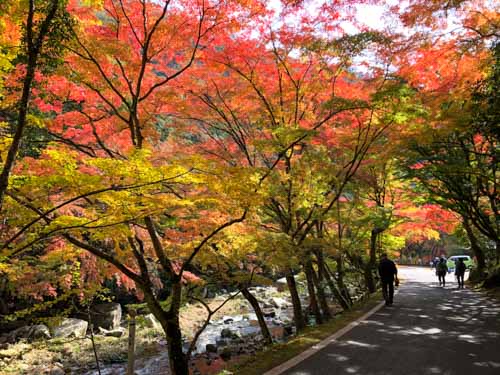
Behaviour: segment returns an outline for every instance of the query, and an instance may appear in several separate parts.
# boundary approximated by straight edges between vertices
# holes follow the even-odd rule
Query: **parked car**
[[[455,271],[455,269],[456,263],[460,260],[458,259],[463,259],[464,262],[467,268],[467,269],[471,269],[473,267],[474,263],[472,259],[469,255],[453,255],[455,256],[450,256],[447,261],[448,272],[450,273]]]

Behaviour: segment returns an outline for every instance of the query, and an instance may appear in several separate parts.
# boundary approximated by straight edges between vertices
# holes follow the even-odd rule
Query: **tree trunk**
[[[345,298],[336,286],[334,282],[333,276],[330,273],[326,267],[324,269],[324,275],[328,285],[330,289],[336,300],[344,310],[349,310],[351,306],[350,300],[346,300]]]
[[[241,291],[243,295],[251,305],[257,317],[258,322],[263,336],[266,344],[272,345],[272,337],[265,321],[262,311],[258,302],[256,298],[250,292],[247,288],[242,288]]]
[[[322,324],[323,322],[322,316],[317,301],[316,294],[314,286],[313,276],[312,274],[314,271],[312,267],[312,263],[310,259],[308,259],[305,264],[304,267],[306,278],[309,297],[309,311],[315,316],[316,324]]]
[[[299,332],[305,328],[305,322],[301,304],[294,276],[290,270],[286,276],[287,285],[289,289],[292,301],[293,308],[294,314],[294,322],[296,327],[296,331]]]
[[[463,224],[469,239],[470,244],[477,261],[477,267],[479,275],[483,275],[486,264],[485,259],[484,253],[478,242],[477,238],[474,233],[472,228],[469,223],[467,219],[463,218]]]
[[[166,333],[167,342],[169,359],[170,371],[172,375],[189,375],[189,368],[186,356],[183,352],[182,337],[178,316],[175,316],[167,321],[166,330],[164,329]]]
[[[9,177],[18,153],[26,124],[26,120],[28,112],[32,83],[34,79],[37,62],[39,56],[42,48],[42,43],[48,33],[50,25],[55,17],[59,3],[57,1],[53,1],[50,6],[49,12],[44,20],[39,20],[41,27],[36,40],[32,40],[33,34],[33,27],[35,20],[35,5],[33,1],[30,1],[26,23],[26,41],[28,61],[26,67],[26,74],[23,80],[23,86],[21,98],[18,107],[18,115],[15,133],[7,154],[5,163],[0,174],[0,212],[2,211],[3,203],[8,184]]]
[[[370,293],[374,293],[376,289],[375,283],[372,271],[374,270],[376,262],[376,257],[377,239],[379,234],[383,231],[378,228],[374,228],[371,232],[370,243],[370,247],[369,260],[365,268],[364,272],[366,287]]]
[[[343,297],[351,307],[353,303],[347,287],[345,286],[344,279],[344,265],[342,256],[341,255],[336,258],[337,267],[337,271],[338,275],[337,282],[339,286],[340,292]]]
[[[26,123],[26,119],[28,110],[29,99],[31,91],[31,85],[34,78],[36,63],[36,57],[29,53],[27,71],[24,81],[22,94],[20,103],[19,104],[18,118],[16,126],[16,130],[11,144],[9,148],[3,168],[0,177],[0,212],[2,211],[3,201],[8,185],[9,176],[15,161],[20,145]]]
[[[376,289],[372,271],[372,267],[370,263],[368,262],[365,267],[364,272],[365,284],[369,292],[371,293],[375,292]]]
[[[7,278],[2,275],[4,274],[0,274],[0,316],[9,314],[9,309],[7,303],[8,292],[7,287],[8,282]]]
[[[324,262],[323,251],[320,247],[315,253],[317,261],[318,267],[318,279],[317,277],[319,287],[321,288],[321,292],[322,296],[320,294],[319,297],[324,298],[324,302],[320,299],[320,302],[323,309],[323,304],[326,304],[327,309],[326,313],[324,310],[324,315],[326,319],[331,319],[331,312],[328,306],[325,293],[325,284],[327,284],[326,273]]]
[[[325,321],[328,321],[332,316],[326,297],[326,296],[323,284],[320,280],[313,268],[311,266],[311,271],[314,284],[315,288],[316,288],[318,300],[320,305],[323,317]]]
[[[164,311],[152,293],[147,293],[145,290],[145,299],[150,310],[160,323],[166,336],[168,352],[170,373],[172,375],[189,375],[189,368],[187,356],[183,353],[182,336],[179,321],[179,316],[180,300],[182,285],[179,280],[172,284],[172,302],[169,311]]]

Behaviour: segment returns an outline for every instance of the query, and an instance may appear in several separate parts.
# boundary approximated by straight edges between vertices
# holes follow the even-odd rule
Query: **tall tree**
[[[15,55],[1,57],[15,60],[8,63],[15,72],[11,73],[12,79],[21,81],[23,86],[17,89],[13,83],[14,98],[10,98],[15,107],[11,109],[5,108],[2,102],[0,115],[6,120],[12,121],[13,134],[12,139],[9,143],[4,161],[1,156],[2,168],[0,175],[0,213],[2,209],[5,195],[9,182],[9,178],[21,145],[28,120],[29,109],[33,85],[36,73],[48,70],[58,61],[60,61],[62,52],[61,44],[70,38],[69,32],[72,22],[66,8],[67,0],[29,0],[27,5],[22,1],[14,1],[9,5],[2,3],[0,9],[0,16],[18,17],[23,20],[18,22],[23,24],[19,27],[16,20],[6,20],[6,24],[10,26],[9,33],[18,34],[22,37],[17,43],[12,41],[9,47],[16,51]],[[16,30],[17,26],[21,30]]]
[[[7,256],[18,256],[38,242],[57,238],[66,242],[68,246],[83,249],[105,263],[101,267],[120,271],[125,279],[132,280],[152,312],[159,320],[167,337],[171,374],[188,374],[188,358],[183,352],[179,318],[182,290],[189,274],[188,269],[200,252],[225,228],[245,218],[250,202],[239,198],[243,196],[254,198],[249,192],[255,190],[254,186],[234,188],[228,181],[245,178],[245,171],[222,169],[212,162],[202,160],[179,149],[170,149],[157,126],[162,114],[168,113],[171,103],[180,93],[172,88],[171,82],[187,71],[199,56],[202,44],[210,44],[214,30],[220,27],[234,28],[238,17],[251,15],[254,11],[252,3],[227,2],[217,3],[190,1],[181,2],[117,1],[111,0],[101,3],[102,8],[75,4],[80,23],[73,31],[73,40],[64,45],[70,51],[61,77],[48,82],[52,92],[38,104],[43,109],[58,109],[58,115],[49,128],[57,142],[50,145],[39,159],[31,161],[30,169],[20,166],[18,173],[29,176],[10,193],[12,200],[8,212],[14,231],[7,232],[3,247]],[[167,291],[169,306],[161,307],[157,286],[159,281]],[[22,211],[21,215],[12,215],[18,209]],[[251,189],[243,194],[241,188]],[[36,194],[43,191],[44,198]]]

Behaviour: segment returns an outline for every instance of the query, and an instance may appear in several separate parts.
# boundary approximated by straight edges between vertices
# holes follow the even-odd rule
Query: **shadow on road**
[[[394,306],[382,308],[347,334],[285,373],[296,375],[336,374],[377,375],[385,374],[416,375],[436,374],[457,375],[500,375],[500,304],[485,297],[481,294],[467,289],[456,289],[455,285],[444,288],[438,286],[437,282],[421,282],[410,279],[404,284],[396,297]]]

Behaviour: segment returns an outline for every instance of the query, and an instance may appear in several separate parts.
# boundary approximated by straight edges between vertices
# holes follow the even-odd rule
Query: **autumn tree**
[[[121,273],[121,278],[131,280],[163,327],[167,338],[171,371],[176,374],[188,374],[188,357],[183,353],[179,317],[182,289],[188,279],[190,265],[199,254],[222,230],[244,219],[251,204],[245,197],[255,200],[255,186],[238,186],[228,182],[246,178],[246,171],[219,168],[215,163],[172,148],[173,139],[163,142],[160,129],[154,127],[161,123],[161,114],[168,113],[179,92],[171,88],[171,82],[188,70],[195,61],[201,58],[201,46],[209,45],[215,29],[224,27],[235,28],[239,17],[249,17],[260,8],[250,3],[218,3],[180,2],[104,1],[101,8],[75,4],[75,10],[80,22],[73,30],[73,39],[64,44],[69,53],[61,76],[46,83],[49,94],[38,103],[40,109],[58,114],[48,127],[55,140],[37,159],[24,159],[17,170],[8,201],[9,230],[4,232],[3,248],[7,257],[18,257],[37,243],[58,239],[65,241],[66,247],[85,250],[98,259],[104,274]],[[162,308],[157,292],[159,282],[168,290],[169,306]]]
[[[62,50],[62,43],[70,38],[69,30],[73,23],[66,9],[67,2],[63,0],[29,0],[26,5],[25,1],[1,2],[0,7],[0,15],[3,21],[3,34],[8,36],[2,39],[2,51],[8,51],[1,56],[1,70],[11,76],[6,80],[7,86],[2,88],[0,108],[0,118],[2,127],[8,125],[8,131],[3,130],[0,134],[2,141],[0,145],[0,161],[2,165],[2,170],[0,174],[0,213],[2,208],[11,173],[22,142],[26,127],[30,121],[31,97],[36,74],[48,73],[61,60]]]
[[[197,105],[188,107],[188,112],[182,115],[189,123],[189,132],[199,128],[206,134],[202,144],[208,157],[221,159],[230,165],[247,164],[265,168],[276,166],[267,181],[269,199],[262,211],[265,226],[272,224],[272,230],[284,233],[298,248],[328,212],[333,208],[345,185],[353,176],[372,145],[391,124],[400,123],[408,118],[401,113],[407,110],[404,99],[411,94],[397,79],[384,75],[384,69],[374,68],[373,74],[364,79],[362,74],[350,74],[345,72],[354,57],[369,46],[387,43],[381,35],[374,33],[346,36],[325,42],[285,27],[277,33],[271,28],[257,46],[251,39],[233,41],[228,39],[213,58],[213,63],[221,73],[219,77],[199,75],[198,81],[202,87],[192,90],[193,100],[198,101],[209,109],[209,113],[193,113],[190,108],[204,108]],[[303,327],[302,311],[289,265],[287,275],[293,302],[297,327]],[[314,275],[311,271],[311,262],[307,261],[310,295],[314,298]],[[302,48],[303,52],[301,59],[295,58],[294,53]],[[382,109],[388,102],[392,104],[387,112]],[[238,53],[242,49],[247,50],[245,54]],[[301,252],[295,252],[305,258]]]

